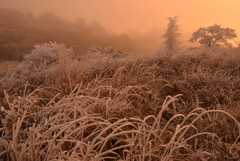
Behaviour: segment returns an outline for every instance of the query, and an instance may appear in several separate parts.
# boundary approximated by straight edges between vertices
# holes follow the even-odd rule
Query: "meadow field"
[[[25,55],[22,61],[0,61],[0,161],[7,161],[127,161],[217,161],[240,161],[240,48],[203,48],[181,51],[160,50],[155,52],[141,55],[122,53],[111,47],[102,48],[94,45],[83,55],[79,56],[75,55],[72,48],[66,48],[63,44],[47,43],[35,47],[30,54]]]

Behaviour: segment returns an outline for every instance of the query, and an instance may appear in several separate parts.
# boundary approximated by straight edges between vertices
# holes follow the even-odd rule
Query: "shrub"
[[[105,56],[112,58],[122,58],[128,56],[128,54],[126,53],[122,53],[114,48],[110,46],[111,47],[105,47],[103,48],[99,46],[93,45],[95,46],[91,46],[88,51],[90,53],[93,55],[95,56],[93,57],[107,57]]]
[[[40,64],[50,65],[54,63],[62,63],[68,59],[72,56],[74,52],[72,48],[67,48],[66,49],[65,44],[59,44],[55,42],[48,42],[50,43],[46,43],[39,45],[35,45],[35,49],[32,50],[30,54],[26,54],[24,57],[24,59],[27,63],[31,63],[31,67],[39,67]]]

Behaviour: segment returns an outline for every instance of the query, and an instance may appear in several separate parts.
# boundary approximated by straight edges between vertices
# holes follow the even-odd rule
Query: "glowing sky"
[[[88,21],[97,20],[109,31],[120,33],[130,30],[136,30],[140,32],[146,32],[154,28],[166,29],[168,21],[165,19],[177,15],[179,16],[180,32],[184,34],[190,39],[191,33],[195,31],[200,27],[205,27],[213,25],[216,23],[222,25],[222,27],[228,27],[236,29],[237,33],[240,33],[240,24],[239,20],[240,14],[240,0],[20,0],[0,0],[0,7],[7,7],[21,9],[24,11],[29,10],[37,15],[46,11],[51,11],[66,19],[73,20],[79,17],[83,17]]]

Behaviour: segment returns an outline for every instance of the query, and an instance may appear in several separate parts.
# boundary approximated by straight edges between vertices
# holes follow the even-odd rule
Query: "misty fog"
[[[153,51],[160,48],[161,40],[161,35],[165,32],[155,28],[146,33],[140,33],[134,30],[128,31],[126,33],[116,34],[116,33],[107,31],[99,22],[95,21],[90,21],[90,22],[83,18],[78,18],[74,21],[68,21],[51,12],[46,12],[38,16],[37,17],[30,12],[25,13],[21,11],[17,10],[4,8],[0,8],[0,15],[1,13],[0,22],[0,59],[21,59],[23,55],[29,53],[33,49],[34,45],[52,41],[52,42],[63,43],[67,46],[73,46],[74,50],[76,54],[82,54],[92,45],[96,45],[104,47],[107,46],[112,46],[118,50],[122,52],[128,52],[132,53],[141,52],[141,53]]]

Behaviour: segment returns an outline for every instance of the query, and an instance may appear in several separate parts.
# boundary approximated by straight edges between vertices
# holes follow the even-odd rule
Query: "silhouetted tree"
[[[168,27],[166,31],[166,34],[165,34],[161,37],[167,40],[162,43],[162,45],[163,43],[165,47],[171,50],[174,50],[179,49],[179,44],[182,42],[178,41],[178,37],[183,34],[177,32],[179,28],[179,25],[177,25],[178,17],[179,16],[175,16],[174,18],[169,17],[168,20],[169,20]]]
[[[218,45],[229,45],[229,43],[227,41],[229,40],[237,37],[237,35],[234,29],[228,28],[223,28],[219,25],[215,24],[213,26],[209,26],[206,28],[200,27],[197,31],[192,34],[192,38],[188,41],[193,42],[197,42],[195,41],[199,40],[198,42],[203,46],[208,47],[212,47]]]

